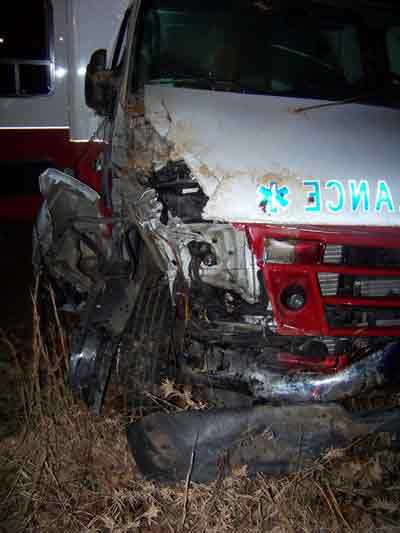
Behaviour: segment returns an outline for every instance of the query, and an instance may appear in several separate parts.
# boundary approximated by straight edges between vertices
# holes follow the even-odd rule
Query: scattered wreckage
[[[191,385],[211,406],[201,413],[151,414],[128,429],[130,446],[144,475],[166,480],[184,479],[195,447],[194,479],[207,480],[216,476],[218,457],[225,455],[225,466],[246,463],[255,471],[286,472],[299,468],[299,460],[315,458],[331,445],[344,445],[353,438],[374,431],[397,431],[400,423],[399,408],[355,414],[345,411],[341,401],[400,384],[400,214],[398,133],[400,125],[398,66],[394,59],[400,28],[392,10],[375,22],[375,44],[363,39],[371,12],[311,2],[300,8],[278,6],[267,10],[251,3],[155,1],[133,2],[124,20],[110,69],[103,50],[95,52],[86,72],[86,102],[109,121],[109,133],[102,163],[102,190],[97,192],[68,175],[50,168],[39,179],[45,201],[35,228],[34,265],[45,270],[56,286],[59,304],[80,314],[78,333],[73,338],[70,365],[70,386],[96,412],[100,412],[110,373],[125,386],[133,406],[166,377]]]

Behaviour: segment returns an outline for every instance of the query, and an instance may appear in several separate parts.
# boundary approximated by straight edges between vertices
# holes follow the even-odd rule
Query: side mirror
[[[85,81],[85,98],[87,106],[95,110],[100,116],[108,116],[111,114],[115,95],[115,89],[113,75],[111,70],[107,70],[107,51],[104,49],[99,49],[94,52],[87,67]]]

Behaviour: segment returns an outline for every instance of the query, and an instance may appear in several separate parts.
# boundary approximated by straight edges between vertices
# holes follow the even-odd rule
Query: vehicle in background
[[[152,0],[132,3],[128,25],[122,28],[118,41],[126,43],[121,62],[114,55],[109,68],[104,50],[94,51],[86,73],[87,104],[109,120],[111,148],[106,156],[112,175],[101,192],[112,212],[108,218],[102,216],[100,195],[64,174],[50,170],[41,176],[41,189],[46,201],[40,214],[34,261],[38,268],[43,263],[57,286],[61,304],[77,309],[82,321],[73,343],[70,364],[70,385],[99,413],[111,371],[125,385],[134,404],[166,376],[191,385],[215,407],[230,407],[228,411],[208,411],[180,423],[144,424],[131,437],[143,445],[135,454],[143,470],[155,475],[173,470],[162,444],[167,442],[184,452],[185,473],[198,442],[206,442],[204,460],[210,450],[235,449],[253,420],[257,436],[268,435],[268,408],[260,411],[257,406],[275,403],[316,403],[317,426],[323,431],[341,424],[328,406],[400,381],[400,211],[398,134],[400,125],[400,16],[398,10],[326,1],[311,1],[303,4],[282,2]],[[280,451],[293,422],[303,427],[294,444],[322,442],[301,413],[289,408],[268,443],[258,443],[256,462],[275,437]],[[272,463],[261,459],[262,469]]]
[[[34,220],[41,201],[37,177],[48,167],[66,169],[78,176],[84,176],[86,181],[95,188],[99,188],[98,177],[92,166],[100,147],[95,143],[88,144],[93,135],[96,139],[102,139],[102,131],[98,131],[100,121],[86,105],[84,98],[84,81],[87,63],[93,49],[101,47],[110,49],[127,8],[128,0],[118,0],[114,2],[93,0],[31,0],[22,4],[9,2],[2,12],[0,24],[0,219],[19,220]]]

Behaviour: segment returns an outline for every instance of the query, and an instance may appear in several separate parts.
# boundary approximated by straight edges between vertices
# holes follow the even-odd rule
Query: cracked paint
[[[172,148],[171,155],[172,159],[184,159],[205,193],[210,199],[203,212],[204,219],[219,221],[298,224],[351,225],[400,225],[400,195],[397,184],[400,161],[395,133],[400,125],[399,113],[394,109],[353,104],[317,110],[312,114],[293,114],[292,107],[311,105],[311,100],[266,96],[200,91],[152,85],[145,89],[145,116],[160,136],[164,138]],[[262,187],[273,190],[275,185],[285,194],[282,202],[270,209],[260,204],[259,195]],[[368,196],[366,196],[364,181],[368,183]],[[379,145],[379,158],[375,153]]]

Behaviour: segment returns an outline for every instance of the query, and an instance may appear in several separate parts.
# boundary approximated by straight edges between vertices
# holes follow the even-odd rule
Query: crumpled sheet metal
[[[39,177],[40,187],[44,200],[33,233],[33,264],[37,272],[43,264],[55,280],[59,280],[61,284],[69,283],[77,292],[86,293],[92,285],[92,280],[80,270],[79,263],[81,254],[80,243],[82,239],[97,257],[99,262],[104,263],[111,255],[110,243],[104,236],[104,222],[98,207],[98,202],[100,198],[97,192],[85,184],[63,172],[50,168]]]
[[[40,210],[34,227],[33,238],[33,263],[35,268],[39,269],[41,261],[50,249],[54,241],[54,216],[56,213],[52,212],[55,208],[57,212],[57,217],[56,223],[58,228],[67,222],[64,214],[57,209],[57,205],[65,194],[81,197],[86,208],[92,212],[96,203],[100,198],[97,192],[71,176],[55,169],[49,168],[39,176],[39,185],[44,201]]]
[[[100,198],[99,194],[93,189],[88,186],[81,181],[65,173],[53,168],[49,168],[39,176],[39,185],[41,193],[48,200],[51,193],[51,189],[59,184],[63,184],[75,191],[79,192],[81,194],[92,203],[97,202]]]
[[[325,374],[310,372],[301,372],[289,373],[285,371],[278,371],[268,367],[250,366],[241,373],[220,372],[212,374],[207,373],[207,382],[212,385],[225,387],[243,385],[247,386],[250,393],[257,399],[265,401],[292,402],[328,402],[339,401],[366,393],[377,388],[400,383],[400,340],[388,344],[383,348],[335,373]],[[196,382],[196,376],[193,372],[192,377]]]
[[[172,483],[184,480],[190,471],[192,482],[207,482],[232,472],[233,468],[246,465],[250,475],[260,472],[276,475],[296,472],[314,461],[332,447],[345,447],[354,439],[376,432],[397,432],[400,428],[400,408],[351,414],[338,405],[294,405],[290,406],[261,406],[244,409],[222,409],[182,412],[174,414],[154,413],[128,427],[128,442],[139,469],[145,477],[163,482]]]
[[[115,352],[134,301],[131,284],[125,272],[119,272],[117,263],[112,263],[112,244],[110,239],[106,238],[104,232],[106,223],[98,208],[100,197],[97,192],[75,178],[54,169],[49,169],[40,176],[40,186],[44,202],[34,230],[34,239],[33,262],[37,271],[43,266],[65,298],[65,294],[74,291],[82,295],[77,304],[73,300],[64,302],[62,307],[76,311],[82,311],[82,299],[84,303],[79,325],[72,339],[72,348],[70,358],[69,381],[74,392],[85,400],[96,413],[100,412],[104,394]],[[83,255],[82,242],[90,252],[90,258],[96,260],[96,267],[84,272],[81,263]]]

